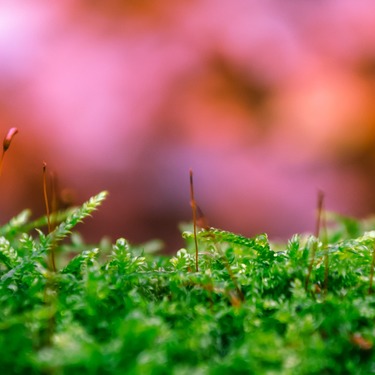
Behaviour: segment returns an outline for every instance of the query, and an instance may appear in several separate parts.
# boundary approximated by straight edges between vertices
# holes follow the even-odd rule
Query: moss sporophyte
[[[271,242],[265,233],[249,238],[227,231],[209,227],[195,199],[193,187],[193,174],[190,170],[190,200],[193,211],[193,223],[184,225],[185,246],[173,255],[155,253],[155,242],[135,246],[122,237],[112,245],[106,240],[94,245],[86,244],[74,227],[99,208],[107,196],[107,192],[101,192],[80,206],[61,211],[54,210],[53,197],[47,194],[47,174],[44,166],[43,185],[46,215],[36,220],[30,220],[30,213],[27,209],[0,227],[0,369],[2,374],[82,374],[287,374],[369,374],[374,372],[375,297],[372,293],[374,267],[375,219],[357,220],[324,211],[322,194],[318,200],[317,227],[313,235],[305,234],[295,235],[285,244]]]

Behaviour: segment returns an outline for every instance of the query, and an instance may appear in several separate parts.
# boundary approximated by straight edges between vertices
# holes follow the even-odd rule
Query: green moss
[[[51,221],[58,225],[50,234],[44,235],[40,229],[48,224],[45,217],[30,223],[30,213],[26,210],[0,229],[0,367],[2,373],[111,374],[245,374],[367,374],[375,371],[374,339],[375,296],[369,292],[375,235],[369,221],[363,222],[334,215],[324,243],[313,236],[296,235],[286,244],[271,244],[265,234],[250,238],[212,228],[197,232],[199,251],[199,272],[195,272],[195,250],[192,232],[185,231],[186,247],[169,256],[154,254],[155,243],[140,248],[121,238],[108,250],[108,244],[88,245],[75,233],[70,234],[75,225],[93,212],[105,198],[106,193],[100,193],[79,208],[51,216]],[[56,255],[57,272],[51,269],[48,259],[52,252]],[[306,278],[311,261],[314,266],[307,284]],[[67,253],[73,249],[77,254],[72,260]],[[72,238],[72,246],[67,242],[66,238]]]

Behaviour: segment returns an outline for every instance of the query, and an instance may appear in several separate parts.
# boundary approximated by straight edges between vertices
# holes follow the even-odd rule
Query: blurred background
[[[5,0],[0,3],[0,129],[3,135],[15,125],[19,131],[6,156],[0,187],[0,219],[3,223],[27,206],[37,215],[43,214],[42,167],[44,161],[57,176],[65,204],[78,203],[106,188],[111,195],[101,209],[81,229],[88,241],[98,241],[102,236],[123,237],[137,243],[156,238],[164,239],[166,251],[174,251],[182,244],[177,223],[191,220],[189,201],[189,167],[194,169],[196,198],[211,225],[250,236],[267,231],[272,239],[285,239],[296,232],[313,231],[318,188],[326,193],[326,208],[345,214],[361,217],[375,212],[375,2],[343,0],[305,2],[287,1],[210,0],[188,1],[123,0],[89,1],[64,0],[59,2]]]

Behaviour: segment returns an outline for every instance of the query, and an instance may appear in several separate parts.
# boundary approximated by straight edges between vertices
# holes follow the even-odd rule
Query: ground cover
[[[79,207],[30,222],[30,212],[25,211],[0,228],[0,373],[55,374],[245,374],[366,374],[375,372],[374,340],[375,296],[372,292],[375,233],[373,220],[360,221],[328,213],[323,235],[295,235],[285,244],[270,243],[265,233],[251,238],[212,228],[198,229],[189,224],[182,225],[186,246],[170,256],[156,254],[155,241],[137,247],[121,237],[113,245],[105,241],[96,245],[86,244],[74,229],[75,225],[94,212],[106,197],[106,192],[102,192]],[[195,238],[199,247],[197,256]]]

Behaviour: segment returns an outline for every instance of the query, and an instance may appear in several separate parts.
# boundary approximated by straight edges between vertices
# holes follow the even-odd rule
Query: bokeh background
[[[103,189],[108,189],[111,195],[100,211],[81,228],[88,241],[97,241],[104,235],[127,238],[134,243],[160,237],[165,241],[167,250],[174,251],[181,243],[177,223],[191,220],[188,168],[194,169],[196,198],[212,225],[248,235],[266,231],[274,239],[284,239],[296,232],[313,230],[317,191],[324,190],[328,209],[359,217],[371,214],[375,209],[375,150],[375,5],[373,1],[330,0],[322,1],[176,0],[32,1],[3,0],[0,4],[0,129],[3,134],[13,125],[20,129],[6,157],[0,184],[0,218],[3,223],[24,208],[31,207],[35,216],[43,213],[42,162],[57,175],[64,199],[78,204]]]

